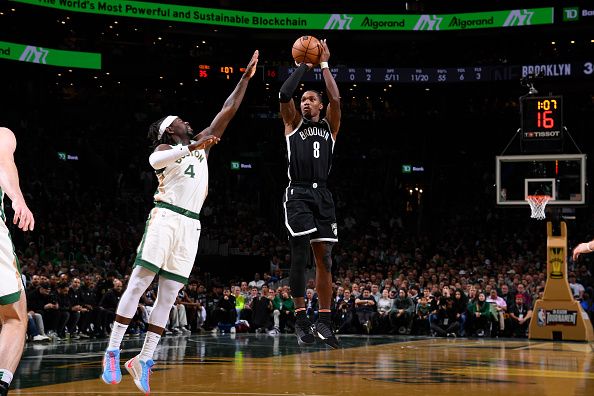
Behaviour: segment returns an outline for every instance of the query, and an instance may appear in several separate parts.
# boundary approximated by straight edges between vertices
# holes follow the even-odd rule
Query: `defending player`
[[[128,286],[119,303],[108,347],[104,355],[102,379],[106,384],[116,384],[121,381],[120,362],[120,345],[131,319],[136,311],[140,297],[151,283],[155,274],[159,275],[158,295],[149,319],[148,331],[140,354],[127,361],[125,366],[139,389],[146,394],[150,393],[149,379],[153,362],[153,355],[168,319],[170,310],[180,290],[187,281],[192,269],[197,251],[201,227],[199,213],[208,192],[208,175],[207,158],[210,147],[217,143],[240,106],[249,81],[255,73],[259,51],[255,51],[240,81],[210,125],[192,139],[193,131],[189,124],[176,116],[168,116],[151,125],[148,137],[156,148],[148,159],[156,172],[159,184],[155,199],[155,207],[150,212],[143,237],[138,248],[134,267]]]
[[[288,173],[290,182],[286,190],[284,200],[285,224],[290,234],[291,258],[290,285],[296,309],[296,334],[300,345],[313,343],[316,337],[335,349],[340,345],[333,333],[331,323],[331,300],[332,296],[331,253],[333,245],[338,241],[334,202],[331,193],[325,186],[331,168],[333,150],[340,125],[341,114],[339,90],[328,66],[330,54],[326,40],[320,40],[321,48],[320,64],[329,100],[325,118],[321,118],[321,111],[324,107],[319,92],[309,90],[302,95],[300,104],[301,114],[297,111],[292,96],[303,75],[312,65],[301,64],[280,88],[280,109],[283,121],[288,154]],[[306,315],[304,298],[305,288],[305,270],[309,255],[310,244],[314,254],[316,265],[316,286],[320,305],[318,321],[312,325]]]
[[[0,333],[0,396],[7,395],[12,378],[21,358],[24,346],[28,321],[26,306],[26,297],[21,277],[20,268],[10,236],[6,223],[3,200],[5,192],[11,200],[14,211],[13,224],[17,224],[23,231],[34,230],[34,218],[27,206],[19,186],[18,172],[13,157],[16,147],[16,140],[12,130],[0,127],[0,217],[2,221],[0,221],[0,319],[2,323],[2,329]]]

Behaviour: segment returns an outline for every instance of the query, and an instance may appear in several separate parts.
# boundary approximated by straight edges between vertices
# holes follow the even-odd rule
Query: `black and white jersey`
[[[293,132],[286,136],[287,149],[288,153],[288,176],[291,181],[308,182],[326,182],[331,169],[333,149],[335,142],[331,132],[329,124],[325,118],[316,123],[303,117],[301,122]]]

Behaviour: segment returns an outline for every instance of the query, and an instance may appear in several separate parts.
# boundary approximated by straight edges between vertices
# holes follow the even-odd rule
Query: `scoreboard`
[[[336,81],[340,83],[429,84],[438,84],[472,82],[513,81],[518,81],[522,78],[535,75],[547,79],[592,79],[594,75],[594,60],[579,62],[572,62],[548,64],[503,65],[451,67],[359,67],[339,66],[331,67],[330,70]],[[198,79],[234,79],[245,71],[245,65],[226,64],[220,65],[206,64],[194,65],[195,75]],[[260,65],[257,70],[266,83],[284,82],[297,67]],[[323,82],[322,70],[317,67],[303,75],[302,82]]]
[[[560,96],[550,96],[544,97],[529,96],[521,98],[521,124],[523,137],[526,139],[551,138],[560,138],[562,133],[563,123],[563,98]]]
[[[390,83],[428,83],[439,82],[443,83],[468,81],[469,82],[486,80],[483,67],[441,68],[358,68],[339,67],[341,68],[329,68],[332,74],[337,82],[348,82]],[[321,69],[315,67],[312,73],[307,73],[302,79],[302,81],[323,81]],[[279,78],[282,80],[286,79],[296,68],[279,68]]]
[[[562,151],[564,130],[563,119],[563,100],[562,96],[525,96],[520,98],[521,128],[521,136],[522,150],[525,152],[555,152]]]

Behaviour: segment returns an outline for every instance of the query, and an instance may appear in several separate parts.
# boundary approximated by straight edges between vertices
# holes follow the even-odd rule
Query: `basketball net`
[[[531,208],[531,218],[541,220],[545,219],[545,209],[547,204],[551,198],[551,196],[545,195],[530,195],[526,197],[526,198]]]

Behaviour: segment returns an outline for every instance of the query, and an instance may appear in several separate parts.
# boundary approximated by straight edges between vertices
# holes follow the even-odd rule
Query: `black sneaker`
[[[323,322],[317,321],[313,326],[313,332],[315,337],[316,337],[326,344],[334,349],[337,349],[341,346],[338,340],[335,336],[330,326]]]
[[[7,395],[9,386],[4,382],[0,381],[0,396],[5,396]]]
[[[295,325],[295,333],[298,339],[298,343],[300,346],[309,345],[315,343],[315,338],[312,333],[313,327],[310,321],[306,319],[302,321],[297,321]]]

